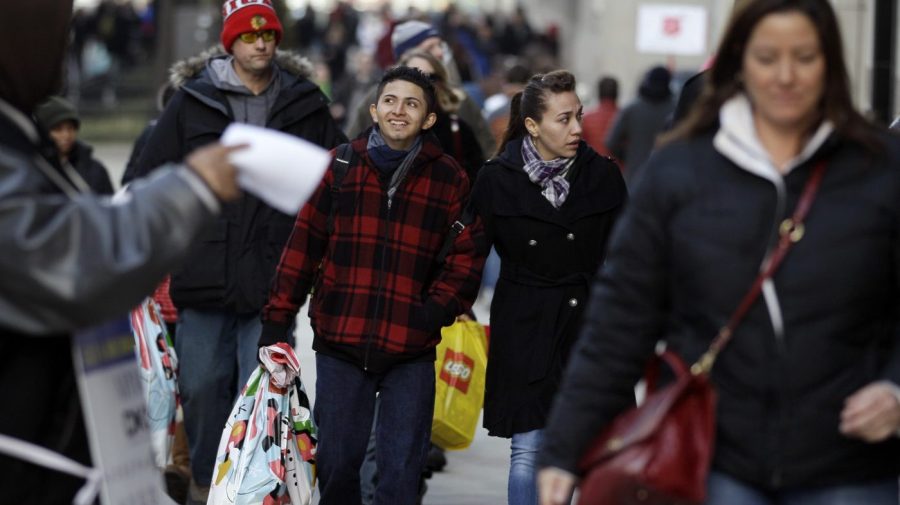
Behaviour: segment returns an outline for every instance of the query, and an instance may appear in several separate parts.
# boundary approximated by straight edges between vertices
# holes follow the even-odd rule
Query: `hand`
[[[230,146],[226,147],[219,143],[215,143],[199,148],[189,153],[185,160],[185,164],[197,174],[221,201],[233,201],[241,195],[236,180],[237,170],[229,161],[229,157],[232,152],[245,148],[245,145]]]
[[[840,432],[846,436],[860,439],[872,443],[882,441],[895,434],[900,426],[900,400],[897,395],[897,386],[887,381],[878,381],[865,386],[846,399],[841,414]]]
[[[537,476],[537,480],[540,505],[569,505],[576,479],[573,474],[558,468],[553,467],[549,467],[540,470]]]
[[[467,313],[463,313],[459,315],[458,315],[456,319],[456,321],[460,322],[464,322],[473,321],[473,320]]]

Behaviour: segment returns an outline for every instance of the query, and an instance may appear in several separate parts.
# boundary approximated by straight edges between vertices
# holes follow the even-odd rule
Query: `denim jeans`
[[[898,505],[898,478],[892,478],[857,484],[846,484],[824,487],[801,489],[771,493],[763,492],[751,486],[720,472],[711,472],[708,480],[706,505],[873,505]]]
[[[374,417],[376,392],[380,402],[376,427],[376,459],[379,476],[374,499],[374,505],[415,505],[418,498],[419,479],[424,467],[429,446],[433,411],[435,378],[433,361],[395,365],[384,373],[377,374],[364,371],[354,364],[318,353],[316,357],[317,376],[314,415],[318,430],[317,464],[320,505],[357,505],[361,503],[360,486],[360,468],[365,455]]]
[[[543,437],[543,429],[514,434],[511,440],[511,454],[508,487],[508,505],[537,505],[536,470],[536,459]]]
[[[219,439],[237,395],[257,366],[257,344],[261,330],[259,314],[237,315],[226,311],[185,309],[180,311],[175,342],[175,348],[179,361],[179,375],[178,380],[191,459],[191,468],[194,481],[201,486],[210,486]]]

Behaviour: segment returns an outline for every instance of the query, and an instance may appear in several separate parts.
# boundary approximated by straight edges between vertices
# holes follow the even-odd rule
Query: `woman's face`
[[[582,130],[581,123],[583,114],[581,102],[574,92],[564,92],[560,93],[547,93],[546,98],[546,109],[539,123],[530,118],[526,118],[526,127],[531,135],[539,153],[544,160],[550,160],[561,157],[570,158],[575,156],[582,136]]]
[[[745,88],[752,104],[756,123],[782,130],[803,130],[809,128],[818,115],[818,107],[824,92],[826,64],[815,25],[807,16],[798,11],[769,14],[761,19],[752,32],[743,56],[742,71]]]

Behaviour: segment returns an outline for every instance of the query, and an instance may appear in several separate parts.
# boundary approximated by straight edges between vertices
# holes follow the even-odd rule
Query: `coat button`
[[[535,246],[537,245],[537,241],[533,239],[531,239],[528,241],[528,245],[531,246]]]
[[[570,241],[574,241],[575,240],[575,236],[574,233],[569,233],[566,235],[566,239]]]
[[[579,302],[578,301],[576,298],[571,298],[568,302],[569,306],[575,308],[573,307],[577,307]]]

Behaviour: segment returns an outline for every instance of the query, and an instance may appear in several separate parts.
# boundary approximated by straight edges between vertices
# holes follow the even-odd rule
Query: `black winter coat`
[[[108,195],[113,194],[114,190],[112,183],[107,170],[100,162],[93,157],[93,148],[83,142],[77,141],[74,146],[72,152],[69,157],[70,162],[79,174],[85,181],[94,193]]]
[[[547,428],[540,464],[574,471],[577,459],[603,427],[630,402],[633,387],[659,338],[691,364],[703,353],[751,285],[781,220],[791,215],[814,164],[823,159],[828,163],[823,181],[806,220],[804,238],[795,244],[772,279],[778,318],[770,315],[764,295],[759,297],[716,362],[711,376],[718,394],[714,468],[759,488],[775,490],[859,482],[896,476],[900,459],[900,439],[871,444],[841,435],[838,427],[845,398],[869,383],[885,379],[900,385],[900,347],[897,343],[900,314],[900,139],[884,137],[888,156],[877,158],[833,135],[810,158],[784,176],[784,188],[733,163],[713,147],[712,134],[665,146],[654,154],[611,241],[608,258],[592,291],[585,323]]]
[[[571,190],[565,203],[557,210],[541,193],[541,188],[530,181],[523,168],[520,139],[509,143],[501,156],[486,163],[482,169],[471,196],[471,204],[484,223],[486,234],[501,259],[501,271],[492,302],[490,314],[491,332],[484,411],[484,425],[491,435],[506,437],[544,427],[562,372],[578,331],[592,276],[603,261],[608,236],[627,198],[626,188],[618,167],[609,159],[599,155],[584,142],[580,145],[576,159],[568,174]]]
[[[174,304],[179,308],[218,308],[245,314],[259,311],[266,302],[267,293],[283,248],[293,227],[294,217],[279,212],[252,195],[245,194],[240,200],[225,206],[221,216],[194,248],[188,260],[173,274],[170,291]],[[234,119],[227,97],[213,83],[206,68],[206,58],[200,57],[179,66],[181,70],[173,84],[180,86],[156,124],[137,164],[136,177],[144,176],[153,168],[167,161],[178,161],[196,148],[218,140],[224,130]],[[267,127],[297,136],[328,149],[346,141],[346,137],[338,128],[329,113],[328,100],[316,84],[309,80],[311,66],[307,61],[279,52],[276,62],[279,66],[281,83],[280,92],[269,114]],[[284,170],[302,170],[302,166],[285,166]]]
[[[478,171],[485,162],[485,156],[470,125],[456,114],[451,115],[441,111],[437,111],[437,121],[431,129],[439,140],[444,151],[456,160],[465,170],[471,184],[476,180]]]

